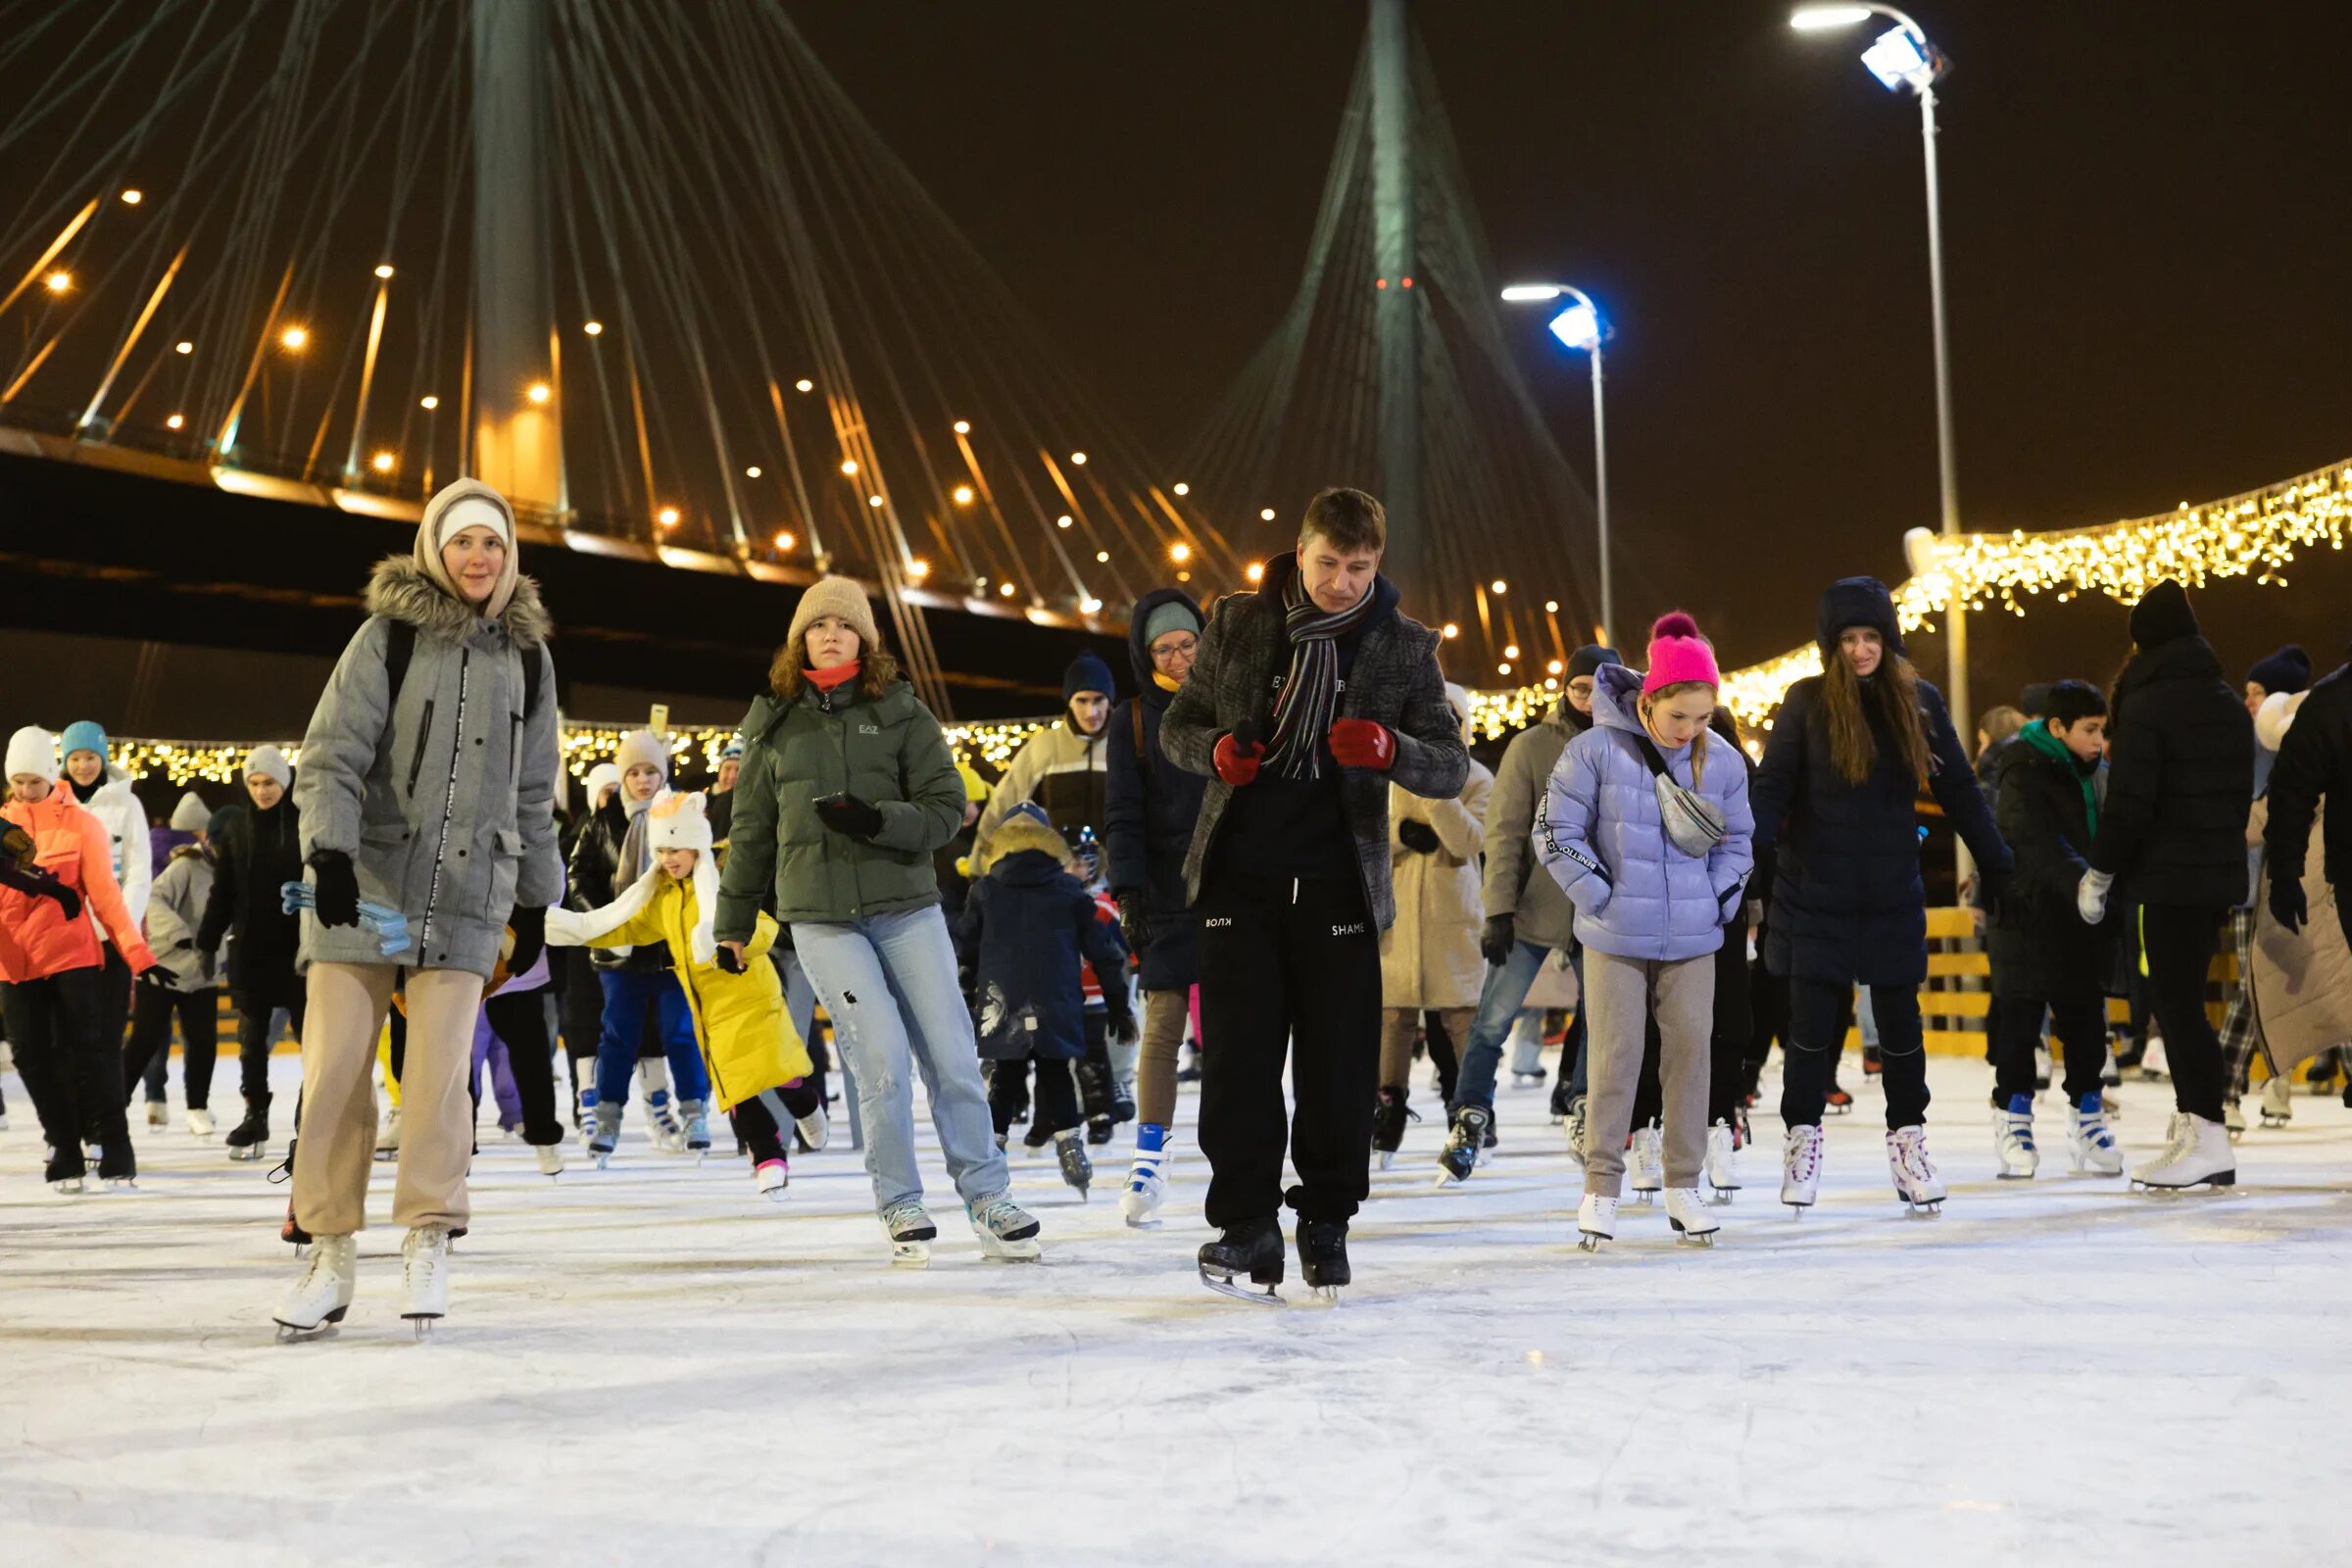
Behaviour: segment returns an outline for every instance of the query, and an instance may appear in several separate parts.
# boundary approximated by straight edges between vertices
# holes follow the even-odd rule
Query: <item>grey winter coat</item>
[[[1387,791],[1391,784],[1428,800],[1452,800],[1462,794],[1470,760],[1445,693],[1436,633],[1400,613],[1391,612],[1363,630],[1336,715],[1377,721],[1393,732],[1396,752],[1390,771],[1344,767],[1342,794],[1370,911],[1377,930],[1386,931],[1394,921]],[[1289,576],[1270,567],[1259,590],[1227,596],[1217,604],[1200,641],[1197,662],[1160,722],[1160,747],[1173,763],[1208,779],[1185,866],[1188,899],[1198,902],[1203,866],[1234,788],[1215,775],[1214,753],[1218,740],[1246,720],[1263,722],[1273,677],[1290,660],[1281,588]],[[1382,578],[1371,591],[1395,593]]]
[[[436,584],[413,559],[395,556],[378,564],[368,588],[368,618],[346,648],[309,723],[294,791],[306,866],[323,850],[351,856],[362,899],[399,907],[408,917],[411,946],[388,956],[365,926],[323,928],[304,914],[302,960],[463,970],[490,978],[513,907],[553,906],[564,890],[552,807],[559,758],[554,670],[545,643],[550,627],[534,583],[522,578],[500,615],[480,616]],[[414,649],[396,703],[388,703],[387,645],[396,619],[416,628]],[[535,705],[525,713],[525,659],[541,662]]]
[[[1572,947],[1575,906],[1552,876],[1535,873],[1532,834],[1547,782],[1565,747],[1591,723],[1572,711],[1563,698],[1537,723],[1513,738],[1503,752],[1485,820],[1483,904],[1486,917],[1513,916],[1515,940],[1562,952]]]
[[[211,852],[192,842],[175,848],[162,872],[154,877],[144,924],[145,938],[161,968],[172,972],[172,982],[156,981],[170,991],[192,994],[213,989],[220,983],[195,940],[215,883]]]

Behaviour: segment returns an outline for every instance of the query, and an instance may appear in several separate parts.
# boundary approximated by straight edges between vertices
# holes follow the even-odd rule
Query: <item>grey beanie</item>
[[[1189,604],[1172,600],[1155,607],[1144,622],[1143,645],[1147,653],[1158,637],[1172,630],[1190,630],[1198,636],[1202,629],[1200,617]]]

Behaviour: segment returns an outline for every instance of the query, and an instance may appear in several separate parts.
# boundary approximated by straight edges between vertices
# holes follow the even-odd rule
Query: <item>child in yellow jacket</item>
[[[778,1197],[789,1179],[781,1120],[812,1116],[822,1109],[815,1092],[805,1081],[813,1068],[805,1045],[788,1020],[777,971],[765,956],[779,934],[774,919],[762,912],[741,961],[715,946],[713,931],[719,880],[703,794],[681,795],[664,790],[652,801],[645,817],[654,865],[613,903],[586,913],[552,907],[546,918],[550,945],[583,945],[610,951],[659,943],[666,947],[691,1012],[695,1036],[710,1076],[713,1101],[728,1113],[738,1137],[749,1149],[760,1192]],[[601,1167],[609,1156],[609,1146],[593,1145]]]

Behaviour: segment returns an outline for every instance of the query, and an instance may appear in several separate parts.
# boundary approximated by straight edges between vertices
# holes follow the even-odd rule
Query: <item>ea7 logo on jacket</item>
[[[879,726],[868,723],[860,723],[858,727],[858,732],[862,735],[873,735],[878,736],[881,732]]]

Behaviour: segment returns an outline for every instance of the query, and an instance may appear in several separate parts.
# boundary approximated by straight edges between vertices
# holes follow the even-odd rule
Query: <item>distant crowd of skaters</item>
[[[63,1193],[136,1176],[126,1103],[159,1077],[175,1019],[185,1046],[189,1129],[207,1136],[216,989],[225,980],[238,1011],[244,1114],[224,1141],[247,1158],[269,1146],[271,1014],[288,1014],[304,1054],[285,1234],[311,1251],[274,1320],[291,1337],[343,1320],[374,1156],[395,1157],[403,1313],[422,1330],[447,1312],[449,1241],[466,1228],[479,1064],[544,1171],[563,1170],[553,1040],[566,1043],[579,1137],[601,1164],[641,1078],[659,1142],[703,1151],[721,1112],[763,1193],[784,1190],[790,1150],[828,1138],[818,1005],[857,1098],[876,1209],[895,1262],[921,1265],[938,1234],[916,1166],[911,1084],[919,1071],[948,1171],[985,1254],[1036,1258],[1042,1226],[1012,1200],[1004,1151],[1017,1123],[1082,1192],[1114,1125],[1136,1124],[1121,1209],[1140,1228],[1161,1218],[1185,1042],[1199,1043],[1198,1144],[1210,1168],[1200,1274],[1216,1290],[1265,1299],[1286,1276],[1285,1206],[1304,1283],[1328,1297],[1349,1282],[1348,1227],[1412,1117],[1407,1078],[1422,1049],[1448,1068],[1441,1182],[1466,1181],[1493,1141],[1495,1083],[1512,1030],[1575,977],[1553,1105],[1585,1173],[1577,1229],[1588,1248],[1611,1239],[1628,1171],[1686,1240],[1712,1241],[1767,1049],[1782,1043],[1782,1200],[1815,1202],[1837,1058],[1859,1006],[1886,1098],[1888,1178],[1902,1202],[1932,1210],[1946,1193],[1928,1152],[1921,987],[1929,972],[1917,801],[1932,796],[1972,855],[1991,963],[1988,1037],[2000,1175],[2036,1169],[2033,1106],[2055,1037],[2076,1168],[2123,1174],[2106,1104],[2109,995],[2129,995],[2162,1037],[2178,1106],[2164,1150],[2132,1174],[2149,1189],[2231,1184],[2236,1104],[2256,1054],[2284,1074],[2352,1035],[2352,925],[2335,894],[2352,832],[2321,810],[2352,770],[2352,682],[2282,649],[2234,690],[2177,583],[2159,583],[2130,612],[2131,653],[2112,688],[2059,680],[1988,717],[1972,763],[1935,688],[1908,663],[1891,596],[1869,577],[1834,583],[1815,615],[1825,673],[1794,684],[1754,761],[1724,708],[1714,649],[1689,614],[1660,617],[1636,667],[1603,646],[1566,660],[1562,699],[1487,768],[1470,757],[1469,702],[1379,568],[1386,519],[1373,497],[1335,488],[1308,504],[1294,551],[1209,612],[1169,587],[1130,612],[1131,699],[1091,653],[1064,672],[1065,709],[991,786],[955,760],[848,578],[810,587],[709,795],[672,791],[664,740],[634,733],[564,813],[548,616],[517,564],[512,509],[488,485],[461,480],[428,504],[412,554],[385,561],[303,740],[299,776],[270,746],[247,760],[245,803],[213,814],[192,795],[153,833],[96,723],[11,737],[0,936],[8,1031]],[[2240,998],[2220,1034],[2206,1015],[2206,976],[2227,921],[2238,947]],[[378,1118],[378,1056],[396,1119]]]

